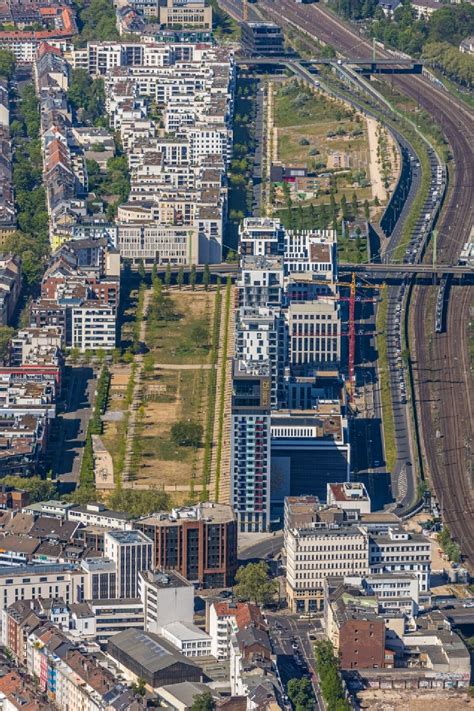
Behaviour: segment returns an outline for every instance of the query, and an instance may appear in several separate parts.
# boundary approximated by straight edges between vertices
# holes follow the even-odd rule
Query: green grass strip
[[[229,279],[226,287],[224,325],[224,336],[220,380],[219,406],[218,417],[218,438],[217,443],[216,466],[215,500],[219,502],[222,449],[223,445],[224,415],[225,403],[225,390],[227,362],[227,355],[229,335],[230,310],[231,304],[232,286]]]
[[[208,497],[208,486],[210,478],[212,451],[212,445],[214,424],[217,375],[216,368],[218,357],[219,329],[220,325],[222,299],[222,295],[219,286],[216,295],[212,331],[210,366],[207,393],[207,412],[205,433],[203,471],[202,478],[203,490],[201,494],[201,500],[206,500]]]

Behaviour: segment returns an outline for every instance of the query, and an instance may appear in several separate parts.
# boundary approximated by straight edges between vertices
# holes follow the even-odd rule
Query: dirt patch
[[[434,711],[444,709],[451,711],[461,711],[461,709],[474,709],[474,702],[464,691],[444,690],[445,689],[423,690],[410,689],[397,691],[369,689],[358,694],[361,709],[369,709],[373,711]]]

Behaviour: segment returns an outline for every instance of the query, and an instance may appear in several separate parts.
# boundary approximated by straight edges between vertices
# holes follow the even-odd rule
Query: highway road
[[[415,360],[417,393],[416,412],[421,425],[421,433],[427,470],[436,491],[445,519],[453,535],[462,546],[464,555],[474,564],[474,532],[471,525],[474,506],[472,484],[467,479],[472,462],[473,408],[471,398],[474,384],[468,361],[468,334],[469,310],[473,300],[473,287],[453,287],[447,316],[448,325],[447,334],[435,335],[433,324],[433,296],[428,288],[415,289],[410,310],[412,356]],[[455,264],[462,246],[467,240],[473,221],[474,149],[472,112],[460,102],[424,78],[412,76],[392,76],[391,81],[397,89],[411,97],[439,123],[450,146],[454,162],[450,167],[450,189],[439,226],[438,257],[440,262]],[[261,6],[271,13],[276,11],[281,18],[289,19],[304,30],[311,33],[347,56],[366,58],[371,45],[352,28],[320,5],[300,5],[288,0],[262,0]],[[391,56],[381,51],[381,56]]]

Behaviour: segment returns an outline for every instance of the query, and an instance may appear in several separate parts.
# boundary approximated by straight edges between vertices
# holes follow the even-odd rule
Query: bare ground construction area
[[[358,694],[359,708],[374,711],[440,711],[445,708],[454,711],[474,709],[474,700],[464,691],[437,689],[422,690],[418,689],[392,690],[384,689],[368,689]]]

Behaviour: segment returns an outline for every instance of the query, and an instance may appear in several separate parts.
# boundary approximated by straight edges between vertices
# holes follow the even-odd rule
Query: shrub
[[[176,445],[188,447],[193,447],[197,448],[201,445],[203,433],[203,428],[201,424],[189,421],[180,421],[172,425],[171,432],[171,439]]]

